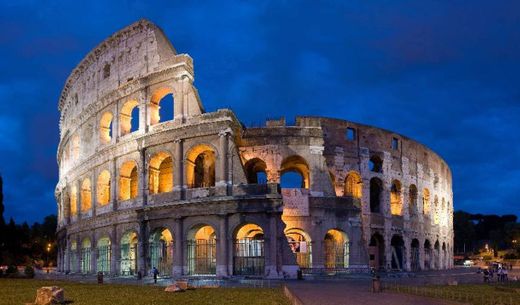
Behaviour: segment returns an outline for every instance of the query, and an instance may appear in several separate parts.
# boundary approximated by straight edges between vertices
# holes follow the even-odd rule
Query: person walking
[[[153,274],[154,283],[157,283],[157,278],[159,273],[158,269],[154,266],[152,270]]]
[[[484,275],[484,283],[488,283],[489,281],[489,274],[490,274],[488,269],[485,269],[483,273]]]

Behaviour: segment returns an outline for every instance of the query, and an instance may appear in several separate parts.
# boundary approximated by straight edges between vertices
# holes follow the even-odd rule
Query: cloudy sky
[[[4,179],[6,217],[14,217],[16,221],[41,221],[45,215],[55,213],[54,188],[57,182],[56,150],[59,139],[57,101],[64,82],[70,72],[93,47],[116,31],[141,18],[148,18],[163,29],[179,53],[188,53],[194,58],[197,86],[207,111],[228,107],[233,109],[244,123],[250,124],[285,115],[290,119],[297,115],[317,115],[335,117],[387,128],[420,141],[439,153],[454,171],[454,207],[472,212],[520,214],[520,1],[437,1],[236,1],[78,1],[0,0],[0,172]]]

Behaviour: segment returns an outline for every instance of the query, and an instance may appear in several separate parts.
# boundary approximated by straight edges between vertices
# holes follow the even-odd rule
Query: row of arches
[[[444,269],[449,267],[448,258],[449,244],[443,242],[442,247],[438,240],[432,245],[428,238],[421,244],[417,238],[412,239],[409,245],[406,245],[401,235],[393,235],[390,241],[390,247],[389,258],[386,254],[385,240],[382,235],[378,233],[374,233],[371,237],[369,244],[369,266],[376,269],[409,270],[414,271],[436,269]],[[406,250],[409,246],[409,252]]]
[[[89,237],[82,238],[79,247],[75,240],[70,243],[68,270],[85,274],[97,272],[127,276],[136,275],[139,270],[157,268],[161,276],[172,276],[175,251],[184,251],[175,248],[181,243],[175,243],[173,235],[167,228],[156,228],[150,235],[146,242],[147,250],[145,262],[146,268],[139,267],[140,245],[142,243],[136,231],[128,231],[123,234],[118,247],[114,247],[108,235],[101,237],[94,246]],[[238,227],[233,236],[232,247],[232,274],[245,276],[252,275],[263,276],[265,272],[266,259],[265,250],[269,239],[264,234],[263,228],[253,223],[246,223]],[[186,240],[182,243],[185,250],[184,275],[216,275],[218,248],[216,233],[212,225],[200,224],[191,228],[186,235]],[[324,265],[326,269],[334,269],[347,268],[349,264],[349,252],[350,244],[346,233],[337,229],[330,229],[323,238],[323,245]],[[293,228],[285,231],[288,242],[300,268],[312,268],[312,242],[309,235],[304,230]]]

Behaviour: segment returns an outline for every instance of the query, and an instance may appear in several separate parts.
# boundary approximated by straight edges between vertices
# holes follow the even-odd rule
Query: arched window
[[[78,197],[76,184],[71,187],[69,202],[70,200],[70,215],[72,216],[76,216],[77,214],[77,199]]]
[[[428,189],[424,187],[423,192],[423,214],[429,216],[430,212],[430,193]]]
[[[375,155],[373,155],[369,160],[369,170],[373,172],[381,173],[382,171],[383,162],[381,158],[379,156]]]
[[[129,275],[135,275],[137,270],[137,260],[138,254],[137,256],[138,251],[137,247],[138,243],[138,238],[137,233],[133,232],[134,231],[130,231],[125,233],[121,239],[121,254],[120,271],[122,276]]]
[[[403,270],[404,268],[404,264],[403,266],[404,260],[405,250],[403,238],[402,237],[398,235],[394,235],[391,240],[392,253],[391,268],[394,270]]]
[[[92,248],[91,242],[89,238],[86,238],[82,240],[80,258],[81,273],[86,274],[91,272],[91,246]]]
[[[97,272],[102,272],[106,274],[110,273],[111,251],[111,243],[110,238],[107,237],[103,237],[98,240],[97,245]]]
[[[149,171],[149,188],[150,194],[154,194],[167,192],[171,192],[173,189],[173,164],[171,156],[167,153],[163,152],[159,152],[151,158],[150,162]]]
[[[325,268],[329,269],[346,268],[349,266],[349,240],[345,232],[335,229],[331,229],[325,234],[324,242]]]
[[[362,196],[362,189],[363,183],[361,177],[358,172],[352,171],[347,176],[345,180],[345,188],[344,192],[345,196],[350,196],[356,199],[360,199]]]
[[[437,195],[435,195],[434,198],[434,209],[433,207],[434,224],[439,224],[439,203]]]
[[[234,242],[235,248],[233,260],[233,275],[252,275],[263,276],[264,274],[265,263],[264,248],[264,233],[262,228],[255,224],[248,223],[241,226],[239,230],[236,233]]]
[[[173,95],[171,89],[167,88],[161,88],[153,92],[149,105],[150,119],[150,125],[154,125],[158,123],[167,121],[169,120],[173,120],[173,106],[174,100]]]
[[[309,234],[301,229],[295,228],[285,229],[285,234],[289,243],[291,249],[296,258],[297,263],[300,268],[312,268],[312,241]]]
[[[285,158],[281,165],[280,174],[281,172],[280,183],[282,188],[310,188],[310,172],[309,167],[306,161],[300,156],[295,155]]]
[[[409,215],[412,216],[416,216],[417,214],[417,196],[418,196],[417,192],[417,187],[413,184],[411,184],[409,188]]]
[[[381,211],[381,194],[383,189],[382,185],[383,185],[381,180],[377,178],[372,178],[370,181],[370,211],[373,213],[380,213]]]
[[[394,180],[392,183],[391,187],[390,200],[391,214],[394,215],[402,215],[401,184],[398,180]]]
[[[112,123],[113,117],[112,113],[108,112],[106,112],[101,116],[99,130],[100,137],[100,141],[103,145],[104,144],[110,143],[112,136]]]
[[[378,233],[374,233],[371,237],[369,245],[369,265],[376,270],[378,270],[385,267],[385,245],[384,238]]]
[[[266,167],[266,163],[262,160],[258,158],[254,158],[249,160],[245,163],[245,168],[247,176],[248,183],[253,184],[266,184],[267,182]]]
[[[91,208],[91,184],[90,179],[87,178],[83,180],[81,187],[81,210],[82,212],[86,212],[90,210]]]
[[[138,179],[137,166],[135,161],[128,161],[122,164],[120,171],[119,188],[119,200],[127,200],[132,199],[137,197],[138,193]]]
[[[125,103],[121,109],[120,118],[120,130],[121,136],[125,135],[138,130],[139,126],[139,111],[138,104],[137,100],[130,100]]]
[[[158,269],[160,275],[171,275],[173,264],[173,237],[169,229],[164,228],[160,228],[155,230],[151,235],[149,241],[149,256],[152,269],[154,267]]]
[[[188,275],[210,275],[216,273],[216,234],[214,228],[208,225],[197,225],[188,231],[187,250],[187,263],[188,269],[187,271]]]
[[[192,148],[187,156],[188,161],[187,164],[187,170],[186,172],[188,185],[192,188],[211,187],[215,186],[215,166],[216,156],[215,152],[211,146],[202,144]]]
[[[106,205],[110,202],[111,184],[110,178],[111,180],[110,174],[107,170],[103,170],[100,174],[98,178],[97,185],[97,200],[98,204],[102,206]]]

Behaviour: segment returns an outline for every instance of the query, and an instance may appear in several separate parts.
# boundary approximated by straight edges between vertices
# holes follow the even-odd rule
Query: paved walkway
[[[444,300],[404,294],[387,292],[377,293],[370,292],[370,288],[371,282],[364,280],[346,280],[342,281],[316,281],[308,282],[304,281],[298,282],[292,282],[287,284],[289,291],[301,301],[305,305],[455,305],[460,303]]]

